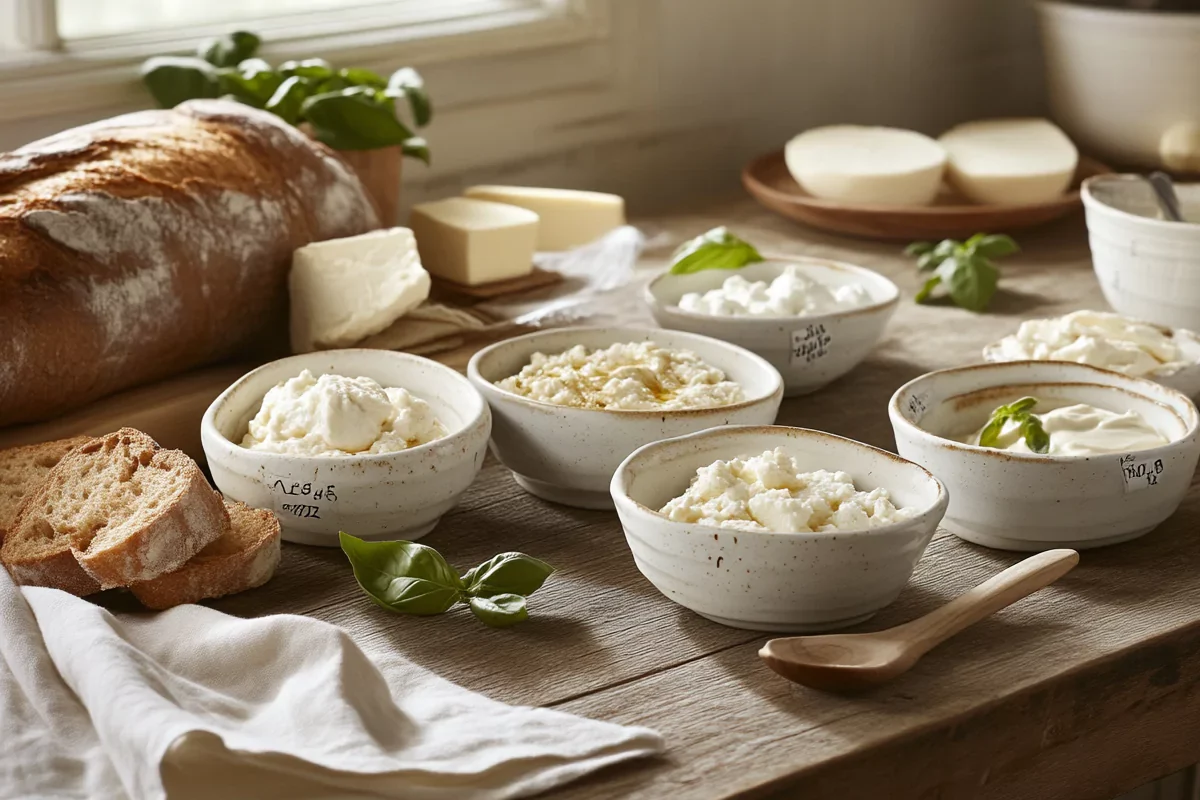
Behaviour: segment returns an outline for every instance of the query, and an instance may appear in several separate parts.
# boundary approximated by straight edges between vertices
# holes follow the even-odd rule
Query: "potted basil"
[[[431,122],[432,107],[420,75],[411,68],[401,68],[387,78],[363,68],[337,68],[320,58],[284,62],[275,67],[256,55],[262,40],[251,32],[240,31],[201,43],[194,57],[158,56],[145,61],[140,72],[146,86],[160,107],[169,108],[189,99],[226,97],[273,113],[336,150],[353,166],[374,200],[386,225],[394,221],[399,199],[401,158],[408,155],[429,164],[429,150],[426,141],[412,131]],[[404,98],[412,128],[398,117],[395,101]]]

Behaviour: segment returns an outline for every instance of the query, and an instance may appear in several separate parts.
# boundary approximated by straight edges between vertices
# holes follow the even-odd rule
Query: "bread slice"
[[[235,593],[262,585],[273,575],[280,560],[280,524],[275,514],[267,510],[252,508],[240,502],[226,500],[226,506],[231,522],[230,531],[207,546],[181,568],[148,581],[133,584],[129,587],[137,599],[149,608],[158,610]]]
[[[0,558],[19,583],[53,586],[78,594],[148,580],[177,568],[229,529],[229,520],[222,499],[208,484],[197,464],[180,451],[162,450],[148,435],[125,427],[115,433],[96,438],[69,452],[49,473],[43,483],[23,501],[0,552]],[[71,570],[66,558],[74,559],[81,570]],[[78,571],[92,580],[85,582]]]
[[[0,451],[0,543],[11,525],[22,500],[42,482],[53,467],[72,449],[90,440],[89,436],[79,436],[37,444],[10,448]]]

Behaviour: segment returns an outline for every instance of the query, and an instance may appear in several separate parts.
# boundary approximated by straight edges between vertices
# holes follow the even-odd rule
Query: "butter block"
[[[535,212],[540,218],[537,246],[538,251],[556,251],[565,250],[589,243],[625,223],[624,199],[617,195],[598,192],[545,188],[487,185],[469,187],[463,194],[467,197],[515,205]]]
[[[409,222],[415,234],[423,263],[432,275],[462,284],[471,286],[524,276],[531,273],[539,225],[538,214],[523,208],[483,200],[458,197],[420,204],[413,207]]]
[[[429,295],[431,279],[421,263],[413,230],[397,227],[344,238],[312,243],[295,251],[289,276],[291,345],[294,352],[350,346],[385,329],[401,316],[420,305]]]

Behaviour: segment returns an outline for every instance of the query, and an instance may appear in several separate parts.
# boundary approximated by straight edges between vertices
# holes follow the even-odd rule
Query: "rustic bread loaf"
[[[279,562],[281,529],[278,519],[271,511],[251,508],[242,503],[226,501],[230,521],[230,528],[228,532],[207,546],[179,569],[148,581],[133,584],[129,587],[138,600],[151,609],[164,609],[179,605],[232,594],[262,585],[272,576]]]
[[[0,451],[0,544],[11,524],[22,499],[37,487],[65,454],[75,447],[89,440],[86,435],[42,443],[10,448]]]
[[[150,579],[176,569],[229,529],[229,519],[220,496],[210,488],[196,463],[179,451],[161,450],[153,440],[137,430],[125,429],[94,439],[67,453],[47,476],[41,485],[22,502],[0,552],[0,557],[18,583],[52,586],[79,594]]]
[[[140,112],[73,129],[0,156],[0,426],[49,418],[118,390],[157,379],[231,355],[273,333],[286,338],[286,279],[293,250],[313,241],[358,234],[378,227],[377,216],[357,176],[337,155],[272,114],[230,101],[187,101],[175,109]]]

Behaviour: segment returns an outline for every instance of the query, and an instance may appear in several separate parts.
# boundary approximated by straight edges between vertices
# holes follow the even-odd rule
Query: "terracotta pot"
[[[338,151],[357,173],[378,211],[381,223],[386,227],[397,223],[400,192],[402,162],[403,158],[400,145],[392,147],[354,151]]]

